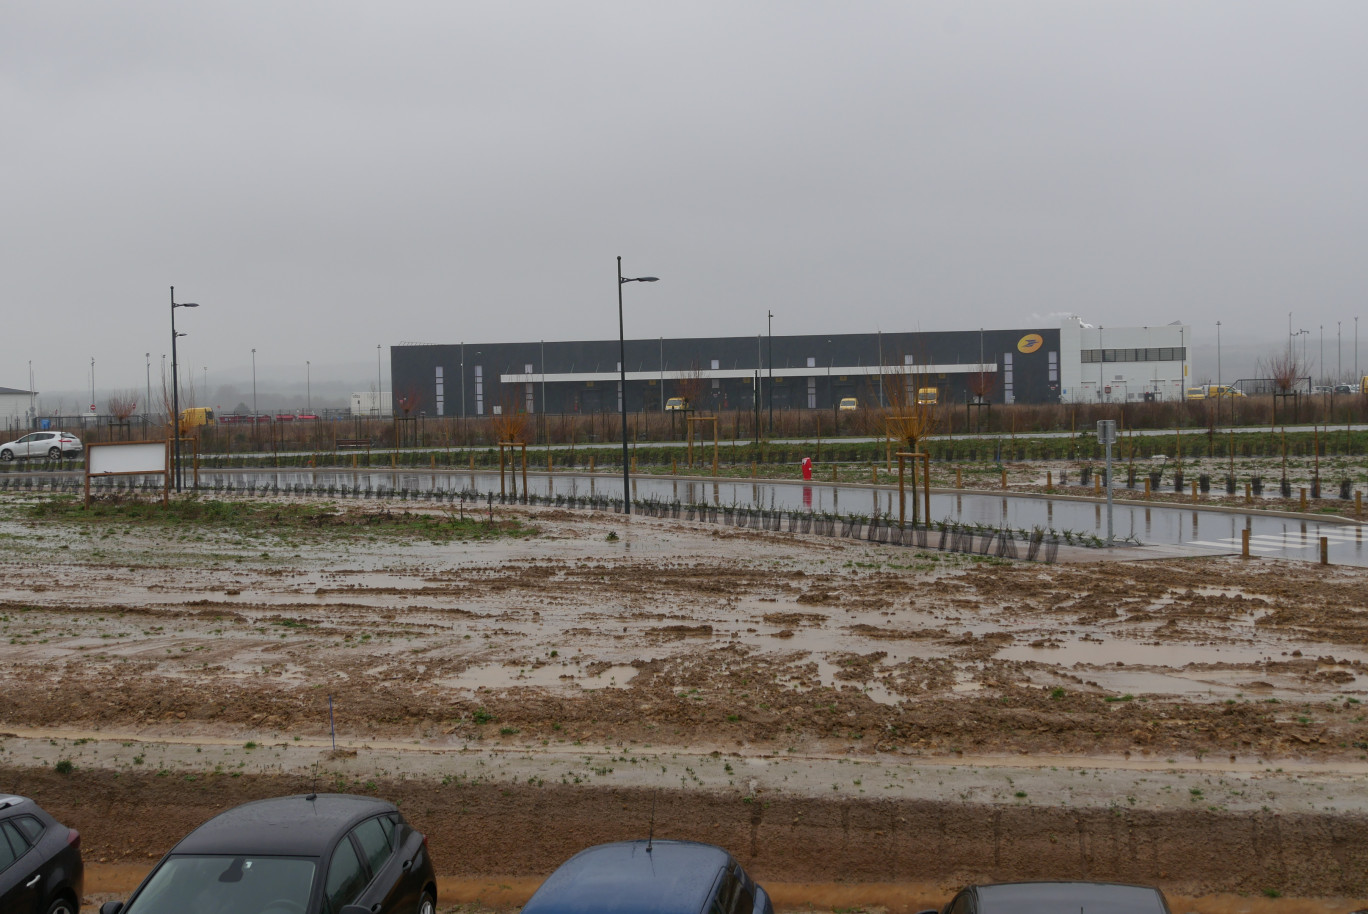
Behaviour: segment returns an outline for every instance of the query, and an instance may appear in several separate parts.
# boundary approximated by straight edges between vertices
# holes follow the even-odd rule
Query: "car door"
[[[354,840],[371,876],[370,881],[356,903],[379,912],[404,911],[415,909],[417,905],[417,893],[406,899],[404,872],[394,848],[395,830],[394,822],[386,816],[367,819],[357,825],[348,836]]]
[[[14,453],[13,456],[17,459],[27,457],[30,452],[30,448],[35,439],[39,437],[39,433],[33,433],[19,438],[15,443],[13,449]]]
[[[42,874],[39,867],[34,866],[29,840],[8,820],[0,821],[0,911],[27,914],[38,911],[42,888]]]

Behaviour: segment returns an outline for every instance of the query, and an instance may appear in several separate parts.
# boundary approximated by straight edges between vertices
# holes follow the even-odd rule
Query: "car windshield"
[[[192,911],[198,914],[260,914],[269,910],[281,914],[302,914],[306,909],[317,865],[312,858],[225,856],[187,856],[172,856],[160,866],[122,914],[181,914]]]

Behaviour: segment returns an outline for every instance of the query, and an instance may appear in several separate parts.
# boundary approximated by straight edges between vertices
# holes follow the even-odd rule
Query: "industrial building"
[[[625,340],[626,410],[665,411],[670,398],[687,396],[691,409],[835,410],[844,398],[854,398],[860,407],[904,403],[911,399],[890,386],[935,387],[937,402],[1048,403],[1182,399],[1187,378],[1191,328],[1178,324],[1155,327],[1099,328],[1070,316],[1060,326],[933,332],[891,332],[781,336]],[[621,407],[620,340],[434,344],[403,343],[390,349],[395,413],[436,417],[485,417],[513,410],[533,414],[617,412]]]

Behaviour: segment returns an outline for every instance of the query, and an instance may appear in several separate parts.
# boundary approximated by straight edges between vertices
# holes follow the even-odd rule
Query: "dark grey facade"
[[[971,398],[970,379],[984,372],[993,378],[989,401],[1044,403],[1059,401],[1059,332],[1058,328],[972,331],[626,340],[626,404],[629,411],[659,411],[691,385],[699,390],[691,406],[710,411],[742,409],[833,410],[843,397],[856,397],[862,407],[889,401],[887,386],[915,375],[938,389],[940,403],[962,403]],[[446,417],[481,417],[512,409],[533,414],[617,412],[619,408],[619,340],[441,344],[401,344],[390,349],[396,412]]]

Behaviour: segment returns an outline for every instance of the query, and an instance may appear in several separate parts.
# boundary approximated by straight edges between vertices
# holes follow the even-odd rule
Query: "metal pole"
[[[175,304],[174,299],[174,286],[171,286],[171,325],[173,392],[173,408],[171,420],[171,428],[174,439],[173,465],[172,470],[177,493],[181,492],[180,461],[180,442],[178,394],[176,331],[174,321]]]
[[[1116,436],[1117,424],[1116,420],[1099,420],[1096,425],[1098,442],[1104,444],[1106,449],[1105,478],[1107,493],[1107,545],[1112,546],[1114,541],[1112,477],[1112,465],[1113,443]]]
[[[883,370],[881,339],[881,328],[876,331],[878,355],[879,373],[878,377],[879,385],[879,405],[881,409],[885,406]]]
[[[146,382],[147,386],[146,391],[146,398],[144,412],[145,416],[150,414],[151,407],[150,388],[150,352],[145,352],[146,366]]]
[[[773,311],[767,311],[768,317],[768,361],[769,385],[767,393],[769,418],[768,420],[770,437],[773,437],[773,349],[772,326]]]
[[[381,417],[383,413],[380,407],[383,384],[381,362],[381,344],[377,344],[377,386],[376,409],[377,418]]]
[[[254,438],[256,437],[257,415],[258,410],[257,403],[256,375],[255,364],[255,358],[256,348],[251,349],[253,389],[253,414],[252,423],[253,421]]]
[[[630,470],[628,452],[625,374],[625,333],[623,317],[623,295],[622,288],[624,281],[621,271],[621,256],[617,256],[617,266],[620,343],[620,392],[620,403],[622,446],[623,492],[623,513],[627,515],[631,514],[630,491]]]
[[[1220,399],[1227,393],[1220,384],[1220,321],[1216,322],[1216,424],[1220,425]]]
[[[311,362],[306,359],[306,411],[312,415],[311,402]]]

